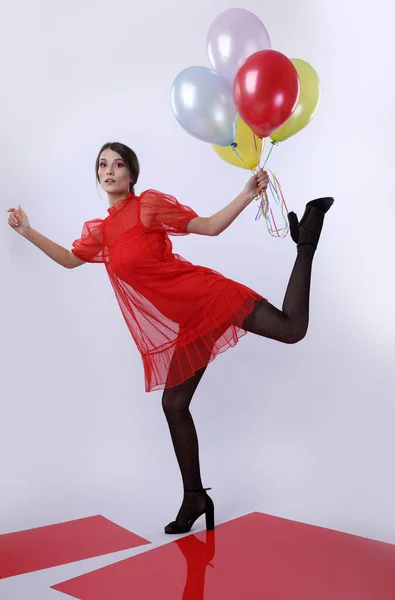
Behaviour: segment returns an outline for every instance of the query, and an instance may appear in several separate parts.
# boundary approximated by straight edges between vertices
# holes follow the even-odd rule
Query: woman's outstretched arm
[[[260,169],[257,174],[251,177],[243,190],[235,199],[222,209],[210,217],[196,217],[188,222],[185,230],[189,233],[194,233],[202,235],[215,236],[223,232],[251,202],[256,194],[260,194],[266,190],[269,180],[266,172]]]
[[[31,228],[27,215],[20,206],[17,208],[12,208],[8,209],[9,215],[8,221],[9,225],[23,237],[24,237],[40,249],[53,260],[62,266],[69,269],[82,265],[86,262],[78,258],[69,250],[57,244],[44,236],[39,232]]]

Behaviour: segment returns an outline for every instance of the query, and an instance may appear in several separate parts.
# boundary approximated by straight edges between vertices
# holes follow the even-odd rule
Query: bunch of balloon
[[[272,146],[263,165],[265,166],[274,146],[301,130],[311,119],[317,109],[319,97],[319,79],[314,80],[315,71],[306,63],[297,59],[289,60],[284,54],[271,49],[271,42],[267,29],[258,17],[247,9],[233,8],[220,13],[210,27],[207,38],[207,53],[212,68],[201,66],[192,66],[181,71],[174,80],[171,90],[171,106],[177,121],[188,133],[200,140],[212,145],[215,152],[225,161],[235,166],[256,172],[260,165],[266,137],[271,137]],[[280,185],[272,171],[268,189],[281,209],[286,224],[285,228],[278,228],[266,192],[257,199],[260,203],[256,220],[264,215],[270,234],[285,238],[289,228],[284,211],[288,212]]]
[[[211,25],[207,38],[207,50],[211,68],[200,66],[194,66],[183,69],[174,80],[171,90],[171,104],[174,115],[181,126],[191,135],[202,141],[211,144],[214,150],[224,161],[241,168],[253,170],[258,166],[264,146],[264,141],[258,137],[238,114],[233,95],[233,84],[237,71],[250,54],[263,49],[271,47],[269,35],[265,27],[256,15],[247,10],[235,8],[227,10],[220,14]]]

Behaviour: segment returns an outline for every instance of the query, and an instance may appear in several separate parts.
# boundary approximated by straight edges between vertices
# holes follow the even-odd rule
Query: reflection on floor
[[[135,556],[52,586],[52,589],[82,600],[294,600],[395,600],[395,546],[256,512],[217,526],[215,531],[186,534],[177,538],[169,537],[169,543],[155,548],[148,547]],[[99,547],[101,552],[112,552],[108,548],[133,548],[150,542],[127,531],[101,517],[93,517],[89,524],[87,519],[70,522],[74,532],[57,538],[58,542],[54,543],[53,528],[62,527],[67,530],[66,524],[0,536],[0,573],[2,577],[36,568],[46,568],[51,564],[57,564],[62,555],[66,561],[81,560],[81,556],[97,556]],[[23,553],[17,546],[30,534],[29,553]],[[36,538],[35,554],[42,559],[34,561],[26,559],[33,551],[35,534]],[[84,538],[83,551],[77,548]],[[48,561],[50,547],[53,561]],[[44,529],[50,534],[47,540]],[[96,523],[97,529],[91,528]]]

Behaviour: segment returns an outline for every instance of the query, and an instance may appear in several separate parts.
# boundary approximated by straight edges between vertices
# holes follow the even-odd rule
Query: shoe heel
[[[207,497],[206,504],[206,529],[209,530],[213,530],[215,529],[214,518],[214,504],[211,498]]]
[[[319,198],[309,202],[306,206],[306,208],[310,207],[314,207],[319,209],[326,213],[334,203],[334,198],[332,197],[322,197],[324,198]]]
[[[289,223],[290,233],[292,240],[296,243],[298,242],[299,234],[299,224],[297,216],[294,212],[290,212],[288,215],[288,219]]]

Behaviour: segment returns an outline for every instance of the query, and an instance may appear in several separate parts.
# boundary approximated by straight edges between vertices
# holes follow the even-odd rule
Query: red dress
[[[104,263],[126,323],[141,354],[145,373],[145,389],[149,391],[172,387],[182,383],[215,358],[217,354],[236,344],[239,338],[247,332],[241,328],[243,320],[252,310],[256,301],[264,298],[247,287],[205,267],[194,265],[172,252],[172,245],[168,234],[185,236],[187,223],[198,215],[190,208],[181,204],[173,197],[154,190],[148,190],[138,196],[131,193],[108,209],[108,216],[104,219],[95,219],[85,223],[80,239],[74,241],[72,251],[78,258],[88,262],[100,262]]]

